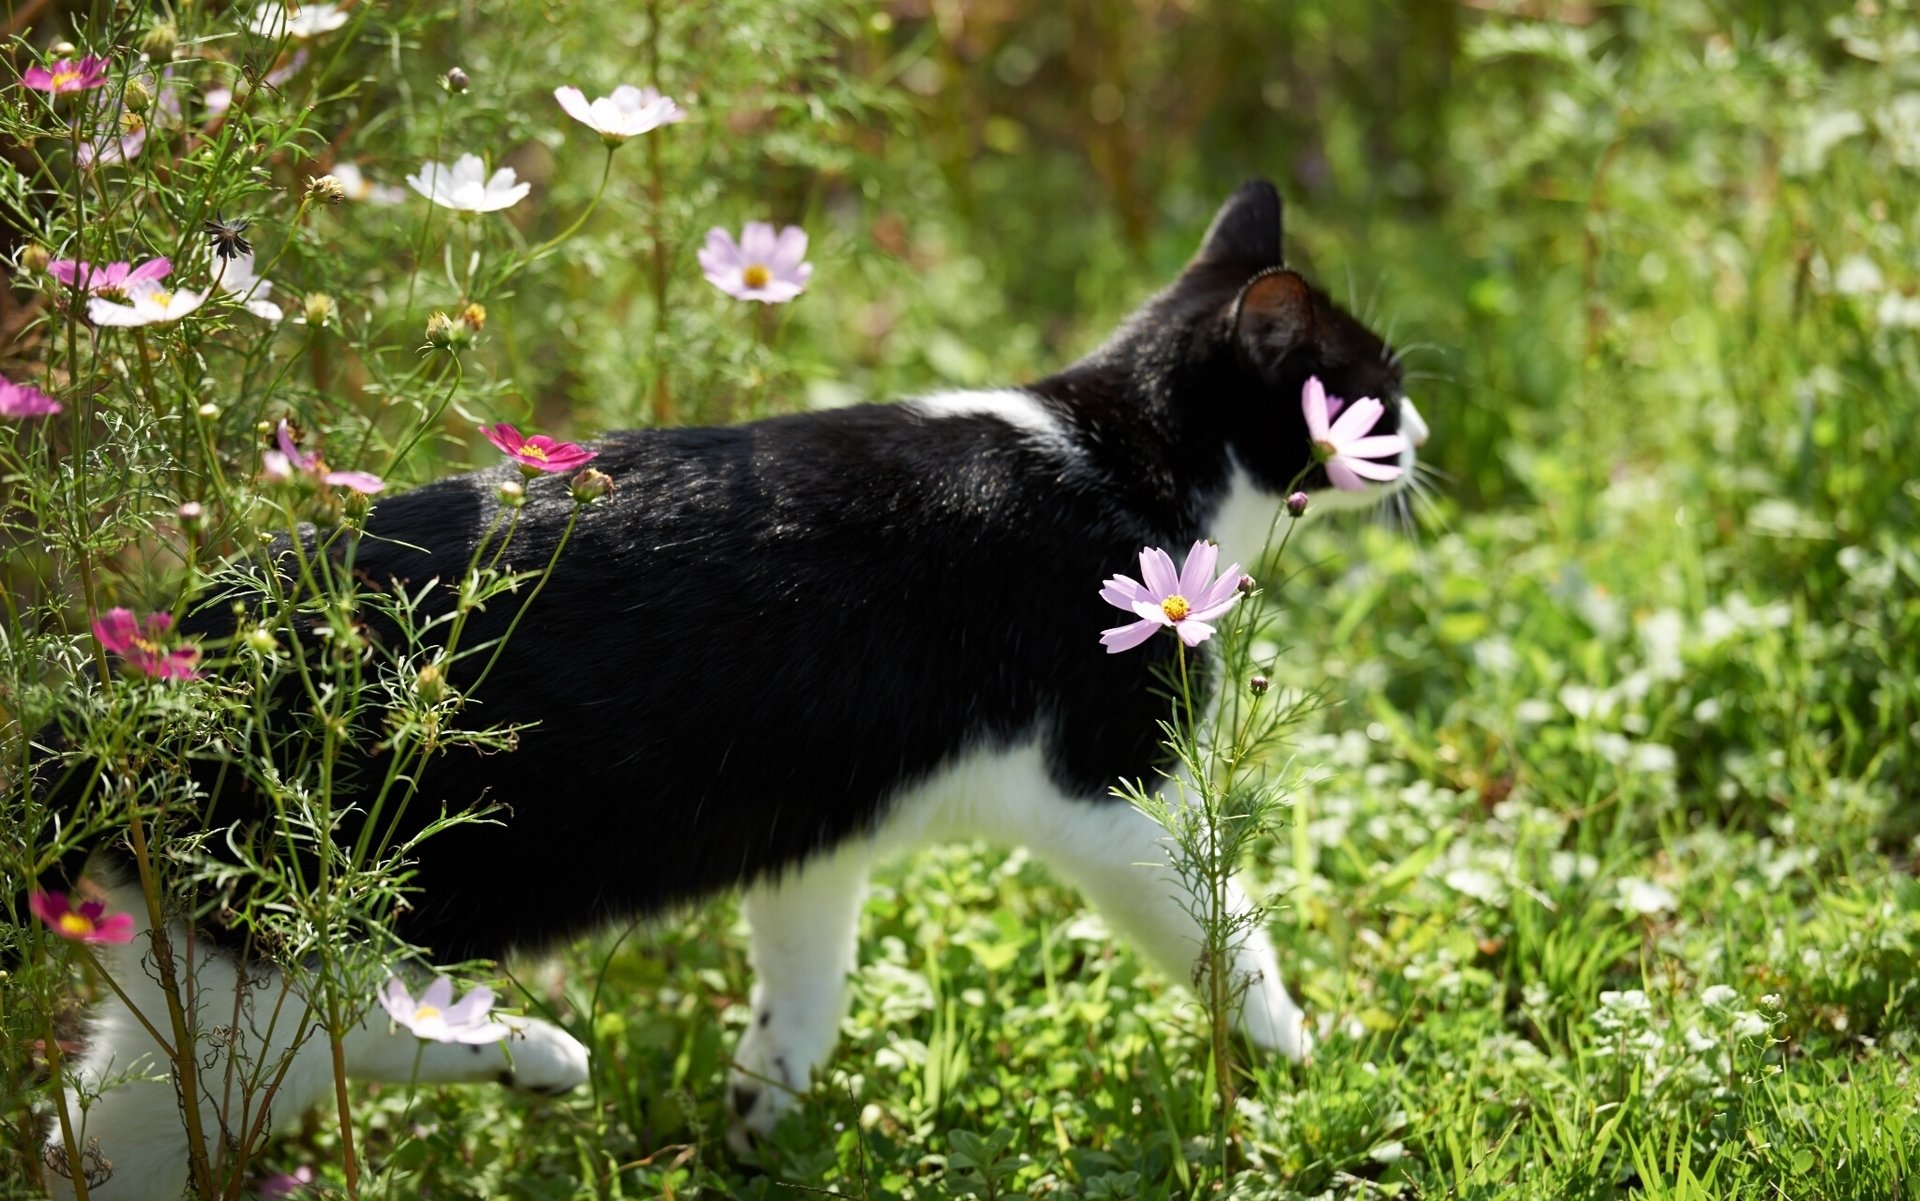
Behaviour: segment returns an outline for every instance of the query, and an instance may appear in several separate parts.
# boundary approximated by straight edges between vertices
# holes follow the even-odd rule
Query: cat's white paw
[[[509,1065],[502,1074],[501,1082],[516,1090],[546,1096],[564,1093],[586,1082],[589,1077],[589,1052],[585,1046],[558,1026],[534,1018],[501,1018],[514,1031],[501,1045],[509,1059]]]
[[[796,1108],[810,1088],[815,1072],[831,1054],[836,1035],[835,1022],[807,1021],[805,1007],[772,1005],[757,1015],[738,1046],[729,1080],[729,1102],[733,1115],[728,1134],[729,1145],[738,1154],[748,1154],[755,1139],[770,1133],[784,1116]]]
[[[1254,980],[1246,991],[1239,1017],[1239,1025],[1251,1042],[1263,1050],[1279,1053],[1294,1063],[1306,1062],[1312,1057],[1313,1035],[1305,1015],[1277,983],[1263,987],[1261,980]]]

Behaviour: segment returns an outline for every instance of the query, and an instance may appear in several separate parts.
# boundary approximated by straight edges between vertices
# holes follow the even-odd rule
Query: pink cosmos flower
[[[100,268],[81,260],[54,260],[47,265],[48,273],[67,288],[77,285],[89,294],[107,296],[122,296],[135,285],[156,282],[170,274],[170,260],[157,257],[132,268],[126,261],[115,261]]]
[[[1240,564],[1230,564],[1217,578],[1213,576],[1219,548],[1203,539],[1193,544],[1182,569],[1177,574],[1171,557],[1159,548],[1144,548],[1139,556],[1143,583],[1121,574],[1106,580],[1100,594],[1103,600],[1140,618],[1132,624],[1103,631],[1101,641],[1111,653],[1119,653],[1142,644],[1161,628],[1171,628],[1187,646],[1197,646],[1216,632],[1210,622],[1231,608],[1239,598]]]
[[[580,89],[571,85],[556,88],[553,95],[566,113],[595,131],[610,145],[617,145],[630,138],[685,119],[686,114],[675,101],[662,95],[652,87],[641,88],[630,85],[619,85],[609,96],[596,99],[589,103]]]
[[[712,227],[697,258],[707,279],[723,292],[738,299],[773,304],[791,301],[805,289],[814,268],[805,260],[809,236],[798,226],[788,226],[776,233],[772,224],[748,221],[737,244],[725,229]]]
[[[564,473],[583,466],[597,456],[598,452],[585,449],[577,444],[557,442],[544,435],[524,436],[510,424],[500,423],[490,427],[482,427],[481,431],[494,446],[521,466],[522,470],[530,476],[542,473]]]
[[[507,1024],[487,1020],[495,995],[485,985],[474,988],[457,1002],[453,1002],[453,984],[447,976],[436,976],[416,1002],[399,978],[390,979],[376,997],[395,1022],[422,1039],[475,1045],[501,1041],[513,1032]]]
[[[273,482],[287,482],[297,474],[304,474],[325,485],[342,486],[364,495],[376,494],[385,488],[384,480],[368,472],[330,470],[318,452],[309,454],[300,452],[287,419],[282,418],[278,425],[276,435],[278,449],[264,452],[262,476]]]
[[[1318,377],[1310,377],[1303,388],[1302,406],[1313,446],[1314,457],[1323,464],[1329,480],[1339,490],[1364,490],[1368,480],[1386,482],[1398,478],[1404,471],[1398,463],[1382,463],[1373,460],[1390,457],[1396,458],[1409,448],[1409,441],[1401,434],[1367,436],[1386,410],[1379,399],[1362,398],[1347,406],[1338,398],[1329,397]],[[1338,418],[1329,422],[1335,412]]]
[[[78,59],[59,59],[49,67],[34,66],[27,69],[22,76],[22,84],[28,88],[56,94],[62,94],[97,88],[106,83],[108,60],[102,57],[89,56]]]
[[[42,417],[62,411],[62,406],[51,397],[31,386],[0,379],[0,418],[17,419]]]
[[[126,944],[134,938],[134,917],[125,913],[106,915],[104,900],[84,900],[76,908],[65,893],[34,891],[29,894],[29,906],[34,915],[61,937],[93,944]]]
[[[280,1201],[314,1191],[315,1170],[309,1165],[301,1165],[291,1173],[275,1173],[262,1177],[253,1188],[259,1201]]]
[[[154,679],[169,680],[174,679],[187,680],[200,678],[195,666],[200,653],[197,647],[187,646],[168,649],[159,644],[173,623],[171,615],[154,612],[141,621],[127,608],[114,608],[92,622],[93,633],[107,651],[121,657],[126,667]]]

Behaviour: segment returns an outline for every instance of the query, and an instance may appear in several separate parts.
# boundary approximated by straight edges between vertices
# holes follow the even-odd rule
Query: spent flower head
[[[618,145],[630,138],[685,119],[686,114],[675,101],[662,95],[655,88],[620,85],[608,96],[588,101],[581,89],[569,85],[556,88],[553,95],[566,113],[595,131],[610,145]]]
[[[91,629],[105,650],[120,657],[127,668],[150,678],[164,680],[187,680],[200,678],[196,666],[200,651],[191,645],[169,648],[163,644],[172,624],[171,615],[156,612],[140,620],[129,609],[116,607],[94,620]]]
[[[583,466],[597,456],[598,452],[585,449],[577,444],[558,442],[545,435],[524,436],[511,424],[499,423],[489,427],[482,427],[481,431],[494,446],[519,465],[523,473],[532,478],[544,473],[565,473]]]
[[[1119,574],[1105,581],[1099,596],[1110,604],[1140,618],[1131,624],[1102,631],[1101,640],[1110,653],[1119,653],[1142,644],[1161,628],[1172,629],[1187,646],[1197,646],[1216,632],[1210,622],[1226,612],[1239,598],[1240,565],[1236,562],[1214,577],[1219,547],[1202,539],[1193,545],[1182,568],[1177,573],[1170,555],[1158,548],[1144,548],[1140,554],[1141,581]]]
[[[12,420],[42,417],[62,411],[62,406],[50,396],[31,386],[0,379],[0,418]]]
[[[1315,459],[1321,462],[1332,485],[1343,490],[1363,490],[1369,481],[1388,482],[1403,474],[1402,466],[1373,461],[1380,458],[1397,457],[1409,448],[1408,440],[1401,434],[1367,436],[1386,411],[1382,401],[1372,398],[1362,398],[1349,405],[1328,395],[1318,377],[1309,377],[1303,389],[1302,404]]]
[[[469,153],[460,156],[450,167],[433,160],[424,163],[419,173],[407,176],[407,183],[434,204],[460,211],[478,213],[500,210],[516,204],[530,192],[531,184],[518,181],[513,168],[501,167],[488,177],[484,163],[479,156]]]
[[[311,178],[307,186],[307,194],[314,202],[331,205],[342,203],[347,197],[346,187],[336,175],[329,173]]]
[[[34,891],[29,893],[29,907],[35,916],[62,938],[94,944],[125,944],[131,942],[135,935],[133,916],[127,913],[107,914],[105,902],[100,900],[83,900],[76,906],[65,893]]]
[[[737,244],[729,232],[719,227],[711,228],[697,258],[708,281],[734,298],[772,304],[788,302],[803,292],[812,275],[812,265],[805,260],[809,237],[799,226],[788,226],[777,232],[770,223],[748,221]]]
[[[501,1041],[512,1033],[512,1028],[503,1023],[488,1020],[495,994],[486,986],[477,986],[457,1002],[453,1001],[453,983],[443,974],[434,978],[417,1000],[411,996],[403,982],[397,978],[389,979],[378,995],[378,1000],[395,1022],[424,1040],[477,1045]]]

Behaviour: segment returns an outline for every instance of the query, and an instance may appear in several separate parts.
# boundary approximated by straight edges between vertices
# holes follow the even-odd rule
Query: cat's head
[[[1277,498],[1296,488],[1309,492],[1314,509],[1371,507],[1411,481],[1418,446],[1427,439],[1427,425],[1405,392],[1399,358],[1384,340],[1283,262],[1281,198],[1270,183],[1255,180],[1240,187],[1219,210],[1196,256],[1168,295],[1181,298],[1199,320],[1214,393],[1200,401],[1224,430],[1235,462],[1262,492]],[[1303,401],[1309,379],[1317,379],[1327,395],[1349,405],[1368,397],[1384,406],[1371,435],[1404,435],[1404,451],[1365,460],[1400,469],[1396,479],[1339,489],[1317,457]],[[1352,473],[1336,471],[1348,484],[1361,483]],[[1334,409],[1334,433],[1352,433],[1340,426]]]

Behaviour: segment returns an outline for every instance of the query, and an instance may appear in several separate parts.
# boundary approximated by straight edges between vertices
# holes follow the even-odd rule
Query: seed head
[[[427,322],[425,335],[427,346],[444,349],[453,346],[455,335],[454,330],[457,322],[445,312],[436,311],[430,314]]]
[[[252,246],[243,234],[250,225],[250,218],[237,218],[229,220],[217,216],[212,220],[203,222],[203,230],[209,238],[213,253],[223,259],[231,260],[241,255],[252,253]]]
[[[338,204],[346,200],[346,190],[344,184],[333,174],[324,174],[310,180],[307,189],[308,197],[315,202],[330,205]]]

